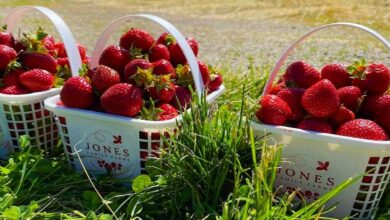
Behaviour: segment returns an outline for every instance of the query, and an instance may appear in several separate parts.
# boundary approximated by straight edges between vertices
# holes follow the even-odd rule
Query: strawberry
[[[18,95],[27,94],[29,93],[23,86],[19,85],[11,85],[13,86],[9,86],[4,88],[0,90],[0,93],[4,94],[13,95]]]
[[[5,85],[6,86],[11,86],[19,84],[19,76],[26,71],[22,70],[23,69],[14,69],[4,75],[3,82]]]
[[[87,56],[87,50],[85,46],[79,43],[77,43],[77,47],[81,58],[83,61]]]
[[[55,47],[57,51],[57,55],[59,58],[63,58],[67,57],[67,52],[66,54],[65,46],[63,42],[56,42],[55,45]]]
[[[111,87],[104,92],[100,99],[101,100],[101,104],[104,109],[107,113],[125,116],[133,117],[137,115],[141,110],[143,103],[142,95],[142,91],[134,85],[125,83],[120,83]]]
[[[313,118],[306,118],[308,119],[304,119],[296,126],[299,128],[305,130],[315,131],[323,133],[333,133],[333,129],[329,122],[323,119]]]
[[[365,60],[364,59],[359,62],[356,62],[352,65],[348,67],[349,71],[353,78],[352,85],[356,86],[360,88],[362,92],[366,92],[370,95],[381,95],[387,91],[389,87],[390,81],[390,71],[386,65],[381,63],[372,63],[368,65],[365,64]]]
[[[3,70],[5,70],[10,63],[15,60],[16,60],[17,56],[17,55],[16,51],[12,48],[8,46],[4,45],[0,45],[0,71]]]
[[[15,46],[15,41],[13,36],[12,33],[10,33],[6,32],[7,27],[6,25],[1,28],[0,29],[0,45],[5,45],[12,48]]]
[[[199,69],[201,74],[204,85],[206,86],[210,83],[211,79],[210,75],[210,71],[208,67],[205,63],[198,60]]]
[[[277,95],[279,91],[280,91],[285,88],[286,88],[286,86],[284,82],[282,82],[284,81],[280,82],[276,84],[272,85],[272,87],[270,89],[269,94],[273,95]]]
[[[305,89],[299,88],[285,88],[278,92],[277,96],[287,103],[290,108],[292,112],[292,113],[289,118],[290,123],[291,122],[297,122],[301,121],[304,117],[305,116],[305,112],[301,104],[301,99],[305,91]]]
[[[35,52],[24,53],[22,58],[23,66],[29,69],[41,69],[46,70],[53,74],[57,73],[57,62],[54,57],[48,54],[41,53]]]
[[[45,47],[49,54],[55,57],[57,56],[57,52],[55,44],[56,43],[54,37],[53,37],[49,35],[48,35],[41,40],[41,41],[44,47]]]
[[[94,96],[92,87],[88,81],[83,77],[78,76],[76,77],[72,77],[67,80],[64,85],[62,89],[60,94],[60,98],[63,104],[68,107],[86,109],[92,106],[94,100]]]
[[[31,92],[35,92],[48,90],[53,87],[53,86],[55,82],[55,77],[49,72],[45,70],[41,69],[32,69],[32,70],[22,73],[19,77],[20,83]]]
[[[106,48],[101,55],[99,60],[99,64],[107,66],[115,70],[119,73],[122,74],[126,65],[126,64],[130,62],[130,55],[128,50],[119,47],[114,45],[111,45]]]
[[[284,75],[283,74],[283,78],[286,83],[286,85],[292,85],[301,88],[308,88],[316,83],[321,80],[321,76],[320,74],[315,68],[308,64],[303,61],[296,61],[288,66]]]
[[[344,86],[346,87],[339,88],[337,91],[338,94],[340,99],[340,103],[352,111],[355,112],[357,108],[362,97],[362,95],[361,91],[358,87],[354,86]]]
[[[140,29],[132,28],[130,30],[121,36],[120,41],[120,47],[131,51],[134,50],[139,50],[143,52],[146,52],[150,50],[150,48],[154,45],[155,41],[152,35],[146,31]]]
[[[21,41],[17,40],[15,40],[15,43],[14,47],[13,47],[16,52],[19,53],[22,51],[26,50],[26,48]]]
[[[288,119],[291,115],[292,113],[290,108],[287,103],[277,96],[273,95],[266,95],[261,98],[259,102],[260,107],[255,113],[258,119],[262,122],[267,124],[276,125],[283,125]]]
[[[151,74],[153,65],[146,60],[142,59],[135,59],[130,62],[125,66],[124,73],[124,82],[130,83],[132,84],[136,84],[140,86],[143,85],[150,85],[153,80],[153,75]]]
[[[169,61],[165,60],[166,59],[162,59],[157,61],[153,63],[152,62],[153,70],[153,74],[156,75],[170,75],[171,79],[175,79],[176,77],[176,73],[174,68]]]
[[[327,79],[333,83],[336,88],[338,88],[351,85],[352,81],[350,77],[349,73],[347,70],[347,66],[343,64],[337,63],[333,63],[331,64],[326,64],[321,70],[321,78],[323,79]]]
[[[305,91],[302,97],[301,102],[303,107],[307,112],[316,117],[321,118],[326,118],[331,116],[337,112],[340,107],[340,100],[338,95],[337,90],[333,84],[327,79],[323,79],[312,86]]]
[[[207,88],[210,93],[215,91],[218,90],[221,85],[222,85],[223,81],[221,74],[211,74],[210,77],[211,80],[209,84],[208,83],[208,88]]]
[[[149,87],[149,93],[151,98],[155,100],[158,100],[162,102],[169,102],[172,100],[175,95],[175,84],[169,81],[169,76],[167,77],[163,76],[157,78],[157,81],[155,81],[155,85],[151,87]]]
[[[378,98],[372,107],[373,111],[373,119],[381,126],[389,132],[390,130],[390,114],[389,116],[390,108],[390,95],[385,95]]]
[[[172,105],[166,103],[162,103],[156,106],[156,107],[162,111],[157,115],[157,120],[161,121],[166,120],[168,120],[174,118],[178,116],[178,112],[177,111]]]
[[[150,62],[154,62],[162,59],[170,61],[170,56],[168,48],[163,44],[156,44],[150,49],[149,54],[149,60]]]
[[[168,48],[171,58],[172,65],[185,64],[187,61],[179,45],[173,37],[169,38],[169,37],[167,38],[172,40],[170,41],[172,42],[168,43]],[[187,41],[191,48],[195,56],[199,55],[198,54],[198,44],[194,38],[187,38]]]
[[[99,93],[100,94],[104,93],[107,89],[116,84],[120,83],[120,75],[114,70],[109,67],[103,65],[99,65],[94,72],[92,79],[91,78],[91,83],[94,89],[96,89]]]
[[[349,121],[340,126],[337,131],[336,134],[344,136],[367,139],[372,140],[388,140],[388,136],[386,132],[377,124],[374,122],[370,120],[364,119],[355,119],[350,121]]]
[[[341,106],[339,110],[330,118],[331,123],[337,127],[345,123],[346,122],[350,121],[354,119],[355,119],[355,114],[349,109],[343,106]]]
[[[378,112],[375,109],[376,103],[380,97],[383,97],[380,95],[369,95],[364,97],[363,101],[360,107],[360,111],[359,112],[363,117],[370,118],[374,115],[374,112]]]
[[[175,88],[175,94],[173,98],[170,103],[173,106],[177,109],[182,110],[188,109],[186,108],[189,107],[192,99],[192,95],[189,89],[183,86],[176,85]]]
[[[62,58],[57,58],[57,63],[59,66],[66,67],[69,69],[70,68],[69,59],[68,57],[64,57]]]
[[[156,44],[159,44],[168,45],[169,41],[168,43],[168,37],[171,36],[168,32],[163,32],[159,37],[156,42]]]

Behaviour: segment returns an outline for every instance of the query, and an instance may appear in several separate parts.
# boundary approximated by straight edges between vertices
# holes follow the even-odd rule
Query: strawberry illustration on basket
[[[317,166],[316,170],[321,171],[321,170],[326,171],[328,171],[329,163],[329,161],[324,162],[318,161],[316,162],[318,162],[318,166]]]
[[[117,136],[113,135],[113,143],[116,144],[122,144],[122,136],[120,135]]]

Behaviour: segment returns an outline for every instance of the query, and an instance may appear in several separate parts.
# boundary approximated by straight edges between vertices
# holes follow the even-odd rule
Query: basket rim
[[[69,115],[86,118],[103,121],[112,122],[129,125],[132,125],[140,127],[161,128],[172,126],[176,125],[182,118],[182,114],[180,114],[176,117],[172,119],[163,121],[153,121],[141,119],[132,118],[123,116],[115,115],[102,112],[98,112],[90,110],[72,108],[56,105],[60,99],[58,95],[45,99],[44,104],[45,108],[50,111],[57,115],[65,115],[63,116]],[[224,85],[221,85],[219,89],[213,92],[206,97],[207,102],[210,103],[214,101],[223,93],[225,89]],[[185,110],[190,112],[190,109]]]
[[[0,101],[7,102],[21,102],[34,100],[38,99],[42,99],[47,97],[47,95],[51,95],[56,93],[60,91],[62,89],[60,88],[51,88],[51,89],[43,91],[30,93],[29,94],[15,95],[4,94],[0,93]]]
[[[386,141],[379,141],[364,139],[345,136],[338,135],[334,134],[330,134],[313,131],[309,131],[297,128],[290,127],[286,126],[277,126],[264,124],[256,120],[252,119],[250,123],[252,128],[256,131],[263,132],[267,132],[281,134],[287,134],[295,137],[315,140],[328,142],[329,143],[333,143],[343,145],[348,145],[361,148],[368,149],[386,150],[390,150],[390,140]]]

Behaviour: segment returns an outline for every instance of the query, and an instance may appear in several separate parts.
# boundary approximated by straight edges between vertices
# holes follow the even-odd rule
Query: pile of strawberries
[[[130,117],[137,117],[147,120],[168,120],[176,117],[179,111],[186,109],[191,101],[192,94],[190,88],[194,86],[191,70],[179,45],[171,35],[165,32],[156,40],[145,30],[133,28],[122,35],[119,42],[119,46],[110,45],[103,51],[99,60],[99,66],[92,70],[85,71],[81,76],[70,78],[65,84],[61,92],[60,97],[62,104],[68,107],[100,111],[112,114]],[[222,83],[221,75],[201,61],[198,62],[203,81],[208,92],[210,93],[218,89]],[[186,39],[196,57],[198,53],[198,42],[193,38]]]
[[[390,81],[390,69],[383,63],[374,63],[366,64],[364,59],[349,66],[338,63],[327,64],[319,71],[312,66],[302,61],[293,62],[289,65],[277,84],[273,85],[269,93],[261,98],[259,102],[260,107],[256,112],[257,118],[264,123],[274,125],[284,125],[307,130],[373,140],[388,140],[390,129],[390,97],[388,93]]]
[[[15,39],[12,33],[7,33],[6,26],[0,29],[0,93],[11,95],[19,95],[48,90],[62,85],[64,80],[70,77],[69,62],[63,43],[54,39],[55,38],[45,33],[41,27],[34,33],[26,34],[19,40]],[[77,44],[79,51],[84,63],[88,63],[89,59],[86,53],[86,49],[82,44]]]

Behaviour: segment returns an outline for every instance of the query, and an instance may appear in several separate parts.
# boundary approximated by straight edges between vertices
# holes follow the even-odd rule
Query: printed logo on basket
[[[284,182],[293,183],[302,187],[308,186],[324,190],[331,190],[335,183],[335,178],[329,174],[330,165],[330,161],[317,161],[317,164],[315,165],[315,169],[308,167],[291,166],[283,167],[279,167],[277,173],[277,177],[280,181]]]
[[[97,156],[103,158],[110,158],[120,160],[129,160],[130,154],[128,149],[122,145],[122,135],[113,135],[107,132],[103,131],[98,131],[100,132],[96,132],[88,138],[85,146],[86,152],[89,155]]]

